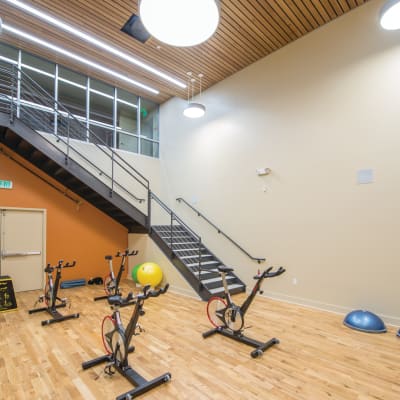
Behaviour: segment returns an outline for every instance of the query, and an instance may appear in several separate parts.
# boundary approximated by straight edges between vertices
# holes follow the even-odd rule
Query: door
[[[0,264],[0,275],[9,275],[12,279],[15,292],[39,289],[43,288],[45,253],[45,210],[19,209],[6,209],[1,209],[0,230],[1,251]]]

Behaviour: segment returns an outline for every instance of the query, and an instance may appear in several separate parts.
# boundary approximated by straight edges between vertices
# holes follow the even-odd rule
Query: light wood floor
[[[246,331],[248,336],[262,340],[277,337],[282,342],[270,349],[260,359],[252,359],[249,354],[252,348],[221,336],[203,339],[201,333],[210,328],[205,312],[205,303],[171,293],[151,299],[145,302],[146,315],[139,320],[146,331],[133,339],[136,350],[129,358],[131,366],[149,380],[168,371],[173,375],[171,381],[140,397],[146,399],[187,399],[194,400],[213,399],[322,400],[326,399],[357,400],[377,399],[400,400],[400,339],[395,336],[395,328],[390,328],[387,334],[368,334],[348,329],[342,325],[342,316],[295,306],[258,297],[246,316],[246,323],[253,326]],[[72,299],[71,310],[61,309],[63,314],[80,311],[80,318],[42,327],[40,321],[47,318],[48,313],[28,314],[27,310],[33,307],[39,291],[17,293],[18,311],[0,314],[0,399],[74,399],[94,400],[111,399],[131,389],[130,383],[117,373],[113,377],[105,376],[102,365],[83,371],[80,363],[104,354],[100,333],[102,317],[110,312],[106,302],[92,302],[93,297],[101,293],[101,287],[90,286],[62,290],[62,295]],[[124,320],[129,320],[131,309],[125,308],[121,310]],[[125,282],[126,293],[130,284]]]

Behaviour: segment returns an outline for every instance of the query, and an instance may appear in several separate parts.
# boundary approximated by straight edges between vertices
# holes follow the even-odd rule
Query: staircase
[[[5,66],[0,63],[0,143],[13,151],[70,190],[127,228],[128,232],[149,233],[149,235],[204,301],[223,292],[222,283],[216,266],[224,264],[202,243],[201,238],[195,233],[168,207],[150,190],[149,181],[129,164],[115,151],[109,147],[66,109],[26,74],[14,66]],[[227,275],[230,290],[232,294],[245,291],[245,284],[232,272]],[[90,133],[91,143],[86,142]],[[91,156],[96,149],[95,157]]]
[[[198,236],[194,234],[182,224],[172,226],[172,231],[170,225],[152,225],[150,235],[160,248],[172,261],[176,267],[191,285],[196,288],[199,295],[205,300],[215,295],[223,295],[223,290],[221,278],[217,267],[224,264],[208,249],[202,244]],[[245,285],[234,273],[230,272],[226,276],[230,293],[235,294],[245,291]]]
[[[127,228],[129,232],[141,233],[146,232],[147,216],[131,204],[124,199],[117,193],[111,193],[109,187],[94,175],[89,173],[76,162],[72,158],[65,162],[65,155],[54,147],[48,145],[45,139],[39,135],[35,134],[29,127],[17,119],[11,125],[7,115],[0,113],[0,142],[41,170],[67,188]]]

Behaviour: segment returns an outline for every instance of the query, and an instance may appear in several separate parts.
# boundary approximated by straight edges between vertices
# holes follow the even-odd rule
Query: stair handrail
[[[151,193],[151,199],[154,199],[165,211],[171,215],[173,215],[174,220],[178,221],[178,222],[186,228],[196,239],[201,240],[201,237],[192,230],[177,214],[173,212],[171,208],[170,208],[157,196],[152,192]]]
[[[15,65],[11,65],[13,71],[12,76],[13,80],[19,81],[21,86],[22,77],[26,78],[33,87],[50,99],[53,105],[53,111],[59,115],[67,114],[68,120],[72,120],[85,132],[89,132],[91,136],[95,138],[100,143],[90,143],[94,145],[108,157],[111,159],[112,165],[116,164],[148,191],[150,187],[149,180],[133,167],[97,135],[89,129],[80,121],[61,103],[52,96],[34,80],[27,74]],[[63,137],[53,133],[57,138],[67,145],[67,156],[68,156],[70,148],[101,173],[106,176],[111,180],[111,193],[113,189],[114,182],[115,183],[136,200],[140,202],[140,203],[146,200],[141,198],[140,198],[131,193],[123,186],[116,182],[113,176],[111,177],[106,174],[100,167],[92,162],[79,151],[72,146],[68,140],[66,141]],[[0,66],[0,71],[8,73],[11,71]],[[10,93],[18,92],[14,85],[10,89]],[[21,99],[17,99],[17,108],[20,104]],[[13,94],[11,102],[15,101],[15,98]],[[111,153],[110,155],[104,148],[108,149]],[[10,116],[14,117],[12,111]],[[139,180],[138,175],[143,181]],[[75,137],[82,138],[76,135]]]
[[[217,226],[212,222],[202,213],[194,207],[183,198],[179,196],[176,200],[176,201],[184,203],[186,205],[195,212],[198,216],[202,218],[215,229],[216,229],[217,233],[222,235],[233,244],[247,256],[252,260],[257,262],[258,263],[265,262],[266,258],[253,257],[252,255],[251,255],[236,242],[231,238]]]

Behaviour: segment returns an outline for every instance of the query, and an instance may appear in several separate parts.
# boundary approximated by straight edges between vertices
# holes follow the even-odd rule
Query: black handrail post
[[[114,151],[112,151],[111,162],[111,182],[110,197],[114,196],[113,195],[114,189]]]
[[[67,147],[66,160],[66,164],[70,163],[69,162],[70,146],[70,119],[68,116],[67,131]],[[57,110],[55,116],[57,120],[57,117],[58,112]],[[58,136],[58,132],[57,130],[57,134]],[[57,126],[58,128],[58,123]]]
[[[147,211],[148,219],[147,217],[148,231],[150,234],[151,230],[151,209],[152,193],[150,189],[148,187],[148,213]]]
[[[173,244],[173,237],[172,239],[173,231],[173,224],[174,214],[172,210],[170,212],[171,219],[170,232],[170,247],[172,252],[173,250],[172,246]]]
[[[198,246],[199,246],[198,250],[199,252],[199,256],[198,273],[198,277],[200,289],[201,287],[201,271],[202,267],[201,260],[201,237],[199,237],[199,241]]]
[[[16,117],[19,118],[20,118],[20,114],[21,96],[21,83],[22,77],[21,70],[17,67],[16,66],[17,72],[17,92]]]
[[[10,112],[10,123],[13,123],[14,121],[14,99],[15,81],[15,77],[16,73],[15,69],[15,65],[12,65],[11,82],[11,93]]]

